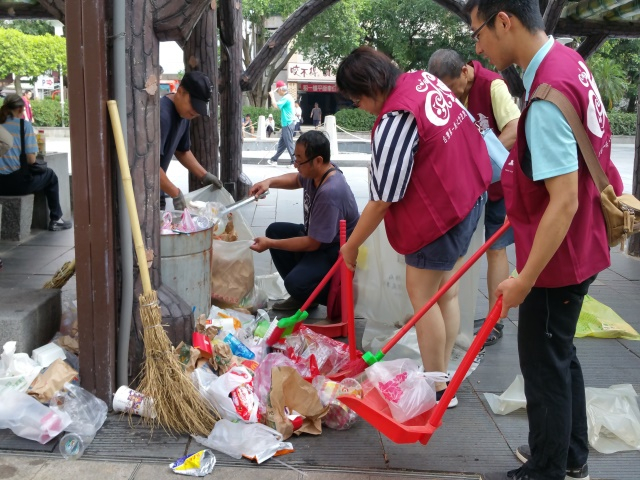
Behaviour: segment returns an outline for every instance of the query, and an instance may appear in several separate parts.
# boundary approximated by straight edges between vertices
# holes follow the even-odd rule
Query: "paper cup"
[[[142,394],[123,385],[116,392],[113,399],[113,410],[117,412],[121,412],[138,415],[144,417],[155,418],[156,416],[153,406],[153,401]]]

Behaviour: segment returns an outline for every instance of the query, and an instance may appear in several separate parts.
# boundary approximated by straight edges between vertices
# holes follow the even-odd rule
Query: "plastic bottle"
[[[46,154],[46,149],[45,134],[44,130],[38,130],[38,132],[36,135],[37,144],[38,148],[38,152],[41,156]]]
[[[233,354],[250,360],[254,358],[255,354],[239,340],[231,333],[228,333],[224,338],[224,342],[230,345]]]
[[[59,443],[59,450],[63,457],[67,460],[77,460],[84,454],[85,444],[81,436],[76,433],[66,433],[61,439]]]

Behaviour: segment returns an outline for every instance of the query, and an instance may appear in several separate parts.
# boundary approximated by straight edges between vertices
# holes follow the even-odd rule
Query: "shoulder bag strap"
[[[536,90],[530,100],[539,99],[549,101],[558,107],[569,124],[571,128],[584,158],[589,171],[599,191],[602,192],[610,183],[596,155],[583,124],[573,106],[564,94],[547,84],[541,84]]]
[[[20,130],[21,144],[20,157],[19,155],[20,160],[21,168],[28,171],[28,164],[27,157],[25,151],[25,138],[24,123],[24,119],[20,119]]]

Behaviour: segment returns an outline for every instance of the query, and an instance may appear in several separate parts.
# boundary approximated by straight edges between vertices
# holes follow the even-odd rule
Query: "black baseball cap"
[[[189,93],[191,104],[195,111],[202,116],[210,117],[210,109],[209,102],[213,88],[210,80],[205,74],[199,71],[192,71],[185,74],[181,81],[180,85]]]

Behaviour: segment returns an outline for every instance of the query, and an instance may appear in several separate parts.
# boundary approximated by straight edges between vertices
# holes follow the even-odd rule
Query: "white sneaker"
[[[278,166],[278,162],[273,160],[268,160],[267,164],[271,166],[276,166],[276,167]]]

